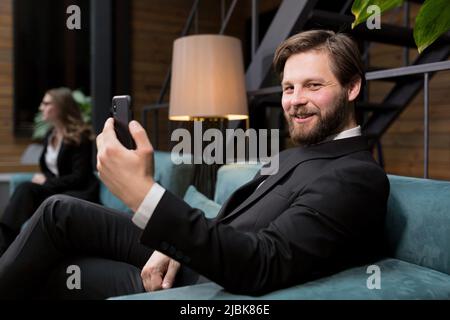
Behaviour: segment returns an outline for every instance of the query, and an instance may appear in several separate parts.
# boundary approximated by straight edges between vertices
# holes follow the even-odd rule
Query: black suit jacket
[[[79,198],[95,202],[98,202],[99,182],[93,172],[93,148],[92,141],[85,136],[79,145],[71,144],[63,142],[57,157],[57,166],[59,175],[55,176],[48,168],[45,161],[45,155],[51,134],[51,130],[45,138],[43,151],[40,157],[40,167],[42,172],[46,177],[46,182],[42,185],[49,189],[53,193],[61,193],[70,195]]]
[[[192,208],[167,190],[153,214],[141,238],[143,243],[179,261],[233,293],[259,294],[300,283],[335,272],[354,265],[365,263],[378,256],[382,247],[381,238],[389,191],[389,183],[385,173],[374,160],[362,136],[327,142],[304,148],[294,148],[281,153],[278,174],[264,177],[258,174],[254,179],[236,191],[223,206],[216,219],[209,220],[198,210]],[[256,188],[265,179],[264,184]]]

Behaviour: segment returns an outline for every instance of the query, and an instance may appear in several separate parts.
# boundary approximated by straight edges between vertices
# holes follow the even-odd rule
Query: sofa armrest
[[[22,172],[20,173],[15,173],[11,175],[11,177],[9,185],[9,191],[10,195],[12,195],[18,185],[24,182],[31,181],[33,176],[36,173]]]

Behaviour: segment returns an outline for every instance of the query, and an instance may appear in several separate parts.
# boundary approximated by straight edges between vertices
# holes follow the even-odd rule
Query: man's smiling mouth
[[[316,114],[314,113],[302,113],[300,114],[295,114],[291,115],[291,119],[292,118],[294,122],[299,123],[304,123],[312,119]]]

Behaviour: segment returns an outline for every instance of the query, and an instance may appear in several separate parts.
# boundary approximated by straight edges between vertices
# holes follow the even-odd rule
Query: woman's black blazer
[[[63,141],[57,159],[57,165],[59,176],[55,176],[48,168],[45,161],[45,155],[51,134],[51,130],[45,138],[43,151],[40,158],[40,167],[42,172],[46,177],[46,182],[42,185],[48,188],[54,193],[65,194],[90,201],[98,202],[99,182],[94,174],[93,161],[93,143],[88,137],[83,137],[79,145],[67,143]]]

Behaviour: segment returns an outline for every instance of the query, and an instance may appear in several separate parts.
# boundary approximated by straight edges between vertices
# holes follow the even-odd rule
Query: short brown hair
[[[358,47],[354,41],[346,34],[325,30],[311,30],[298,33],[284,41],[277,49],[274,56],[273,65],[275,70],[282,80],[285,63],[291,55],[312,50],[323,50],[328,53],[332,62],[331,67],[333,73],[343,87],[347,86],[360,77],[362,86],[365,81],[364,68]]]

